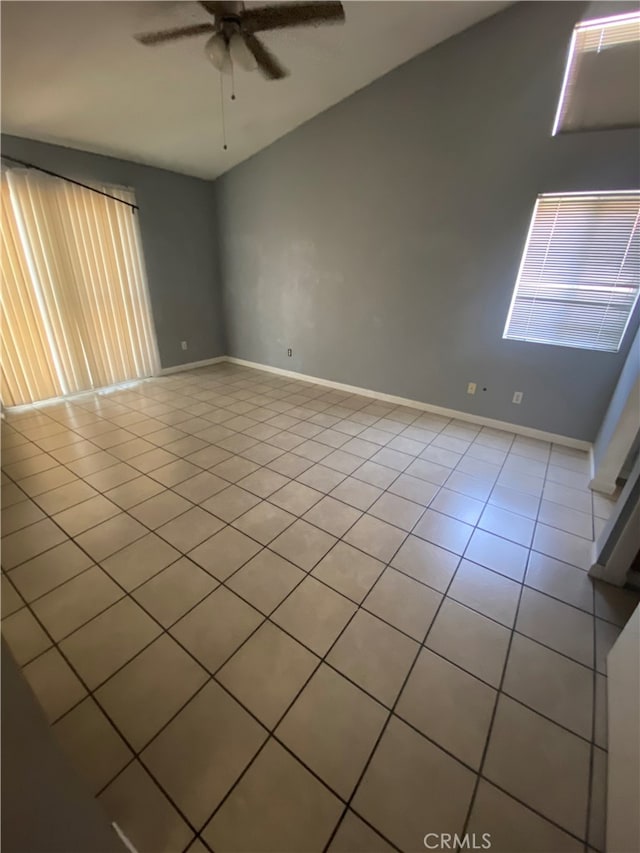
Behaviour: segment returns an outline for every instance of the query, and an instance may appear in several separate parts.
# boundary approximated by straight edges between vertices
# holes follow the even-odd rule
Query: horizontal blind
[[[505,338],[606,351],[617,351],[636,303],[640,286],[640,192],[540,196],[537,200],[504,333]]]
[[[573,33],[561,94],[552,133],[601,127],[632,126],[637,124],[640,111],[640,13],[636,12],[585,22],[577,25]]]

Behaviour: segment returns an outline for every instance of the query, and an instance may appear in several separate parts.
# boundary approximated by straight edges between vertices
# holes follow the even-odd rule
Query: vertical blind
[[[628,127],[637,126],[640,122],[640,11],[584,22],[577,25],[573,32],[561,94],[554,124],[553,133],[601,128]]]
[[[2,397],[4,405],[18,405],[151,375],[157,371],[158,360],[136,218],[129,207],[90,190],[24,170],[11,170],[2,177],[2,328]],[[124,200],[134,202],[131,190],[97,186]]]
[[[637,300],[640,287],[640,191],[619,193],[544,195],[537,199],[504,333],[505,338],[606,351],[618,350]]]

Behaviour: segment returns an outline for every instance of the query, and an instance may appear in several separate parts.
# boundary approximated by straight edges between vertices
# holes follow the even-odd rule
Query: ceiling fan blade
[[[288,72],[279,62],[260,40],[250,33],[242,32],[241,34],[248,49],[256,60],[258,67],[265,77],[269,79],[281,79],[288,76]]]
[[[139,34],[134,36],[137,41],[144,45],[154,45],[187,37],[194,36],[215,31],[216,27],[211,23],[202,23],[150,33]]]
[[[298,26],[317,25],[342,22],[346,19],[342,2],[312,2],[310,3],[281,3],[277,5],[259,8],[251,8],[244,11],[241,15],[242,26],[250,32],[257,32]]]

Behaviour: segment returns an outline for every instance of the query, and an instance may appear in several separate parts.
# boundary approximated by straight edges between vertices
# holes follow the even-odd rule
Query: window
[[[136,218],[128,206],[75,185],[16,169],[3,174],[0,187],[2,205],[0,212],[0,272],[2,276],[0,342],[2,362],[0,373],[2,402],[14,406],[152,375],[157,371],[157,353]],[[103,188],[124,201],[133,202],[133,193],[122,188]]]
[[[638,297],[640,285],[640,191],[541,195],[536,202],[504,332],[503,338],[547,344],[607,351],[618,351]]]
[[[560,132],[621,127],[640,126],[640,12],[586,21],[576,26],[573,33],[559,102],[553,129],[553,136]]]

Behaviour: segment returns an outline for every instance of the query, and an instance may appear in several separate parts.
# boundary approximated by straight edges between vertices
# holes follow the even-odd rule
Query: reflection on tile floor
[[[228,364],[145,381],[124,389],[11,413],[3,424],[2,630],[65,751],[111,818],[117,821],[141,853],[196,851],[421,851],[426,833],[491,832],[493,852],[604,850],[604,784],[606,761],[606,654],[638,600],[636,595],[589,580],[590,543],[612,509],[609,501],[588,491],[588,455],[579,451]]]

